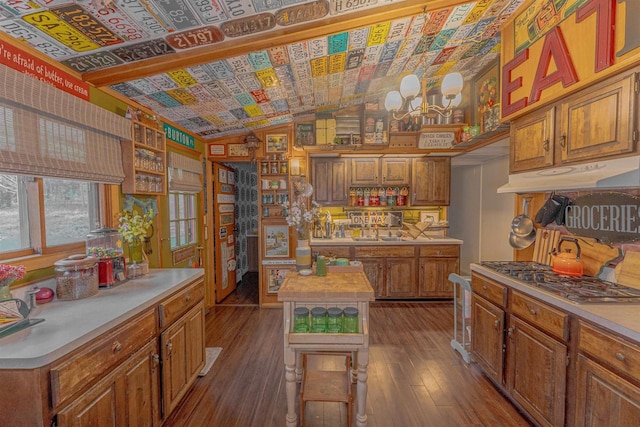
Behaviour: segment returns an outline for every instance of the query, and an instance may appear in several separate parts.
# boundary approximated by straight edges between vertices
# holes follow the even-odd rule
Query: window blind
[[[0,172],[4,173],[73,179],[117,184],[124,180],[120,143],[121,139],[131,139],[130,121],[116,114],[59,90],[45,83],[0,64]]]
[[[202,191],[203,187],[201,178],[202,176],[202,165],[199,160],[192,159],[180,154],[169,152],[168,157],[169,191],[177,191],[195,193]]]

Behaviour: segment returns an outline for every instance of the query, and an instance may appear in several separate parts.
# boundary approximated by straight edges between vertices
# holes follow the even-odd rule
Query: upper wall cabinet
[[[411,188],[412,195],[411,202],[411,206],[432,205],[450,205],[450,157],[425,157],[421,158],[413,159],[413,168]]]
[[[347,160],[340,158],[311,158],[311,169],[312,173],[311,180],[314,190],[314,196],[316,201],[323,206],[343,206],[349,204],[347,184]]]
[[[408,185],[410,180],[410,174],[411,164],[410,160],[397,158],[356,158],[351,159],[350,170],[350,186],[369,185]]]
[[[638,73],[628,72],[607,80],[584,91],[579,92],[554,105],[524,116],[512,122],[510,172],[516,172],[628,154],[636,152],[637,130],[635,119],[637,113]]]

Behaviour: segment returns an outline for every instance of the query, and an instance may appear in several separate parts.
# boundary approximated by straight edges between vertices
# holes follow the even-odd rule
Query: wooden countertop
[[[447,237],[435,237],[431,238],[419,237],[415,239],[411,238],[404,238],[401,240],[386,241],[382,240],[361,240],[357,241],[350,238],[315,239],[310,239],[310,246],[390,246],[407,245],[405,246],[428,245],[463,245],[463,240]]]
[[[374,292],[366,276],[363,271],[351,272],[335,272],[329,271],[326,276],[317,276],[313,274],[308,276],[302,276],[297,272],[288,274],[285,279],[278,292],[278,301],[284,301],[309,302],[338,302],[371,301],[375,300]]]
[[[640,343],[640,304],[620,303],[608,303],[596,304],[592,303],[580,304],[573,303],[568,300],[538,288],[526,285],[511,278],[484,267],[479,264],[471,264],[471,271],[495,280],[521,292],[527,294],[586,320],[620,334],[628,338]]]
[[[56,301],[46,304],[40,305],[30,314],[29,318],[45,318],[44,322],[32,326],[0,339],[0,369],[30,369],[44,366],[83,345],[130,318],[155,305],[165,298],[205,275],[203,269],[152,269],[148,274],[128,281],[110,289],[102,289],[95,295],[87,298],[71,301]]]

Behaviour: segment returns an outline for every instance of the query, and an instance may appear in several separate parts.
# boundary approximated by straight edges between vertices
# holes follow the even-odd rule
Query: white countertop
[[[188,283],[204,275],[203,269],[152,269],[148,274],[128,281],[111,289],[100,289],[98,294],[87,298],[71,301],[61,301],[55,300],[50,303],[41,305],[31,312],[29,318],[45,318],[42,322],[0,339],[0,369],[28,369],[40,367],[52,362],[106,332],[123,321],[156,304],[163,299],[177,291]]]
[[[389,241],[379,240],[373,241],[361,240],[357,241],[352,239],[351,237],[343,238],[321,239],[310,239],[310,246],[386,246],[409,245],[440,245],[444,244],[457,245],[463,244],[463,241],[458,239],[447,237],[436,237],[428,238],[421,236],[415,239],[410,237],[397,241]]]
[[[574,303],[538,288],[530,286],[477,264],[471,264],[471,271],[496,280],[526,294],[548,303],[565,311],[576,315],[584,319],[611,330],[640,343],[640,303],[604,303],[600,304],[586,303],[580,304]]]

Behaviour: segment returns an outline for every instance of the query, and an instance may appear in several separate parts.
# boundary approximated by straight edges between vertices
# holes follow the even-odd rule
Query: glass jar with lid
[[[327,320],[328,316],[327,313],[327,309],[323,307],[315,307],[311,309],[311,332],[316,333],[327,333]]]
[[[332,333],[341,333],[343,328],[343,310],[338,307],[330,307],[327,311],[328,316],[327,319],[327,332]]]
[[[164,170],[164,164],[163,160],[161,156],[156,156],[155,160],[156,170],[158,172],[163,172]]]
[[[121,233],[117,229],[111,228],[101,228],[99,229],[93,230],[87,235],[86,242],[86,251],[87,255],[93,256],[99,259],[119,257],[124,255],[123,240]]]
[[[309,309],[305,307],[296,307],[294,310],[294,324],[293,328],[295,333],[308,333],[310,328],[309,321]]]
[[[358,320],[359,310],[355,307],[346,307],[343,311],[343,333],[358,333],[359,331]]]

